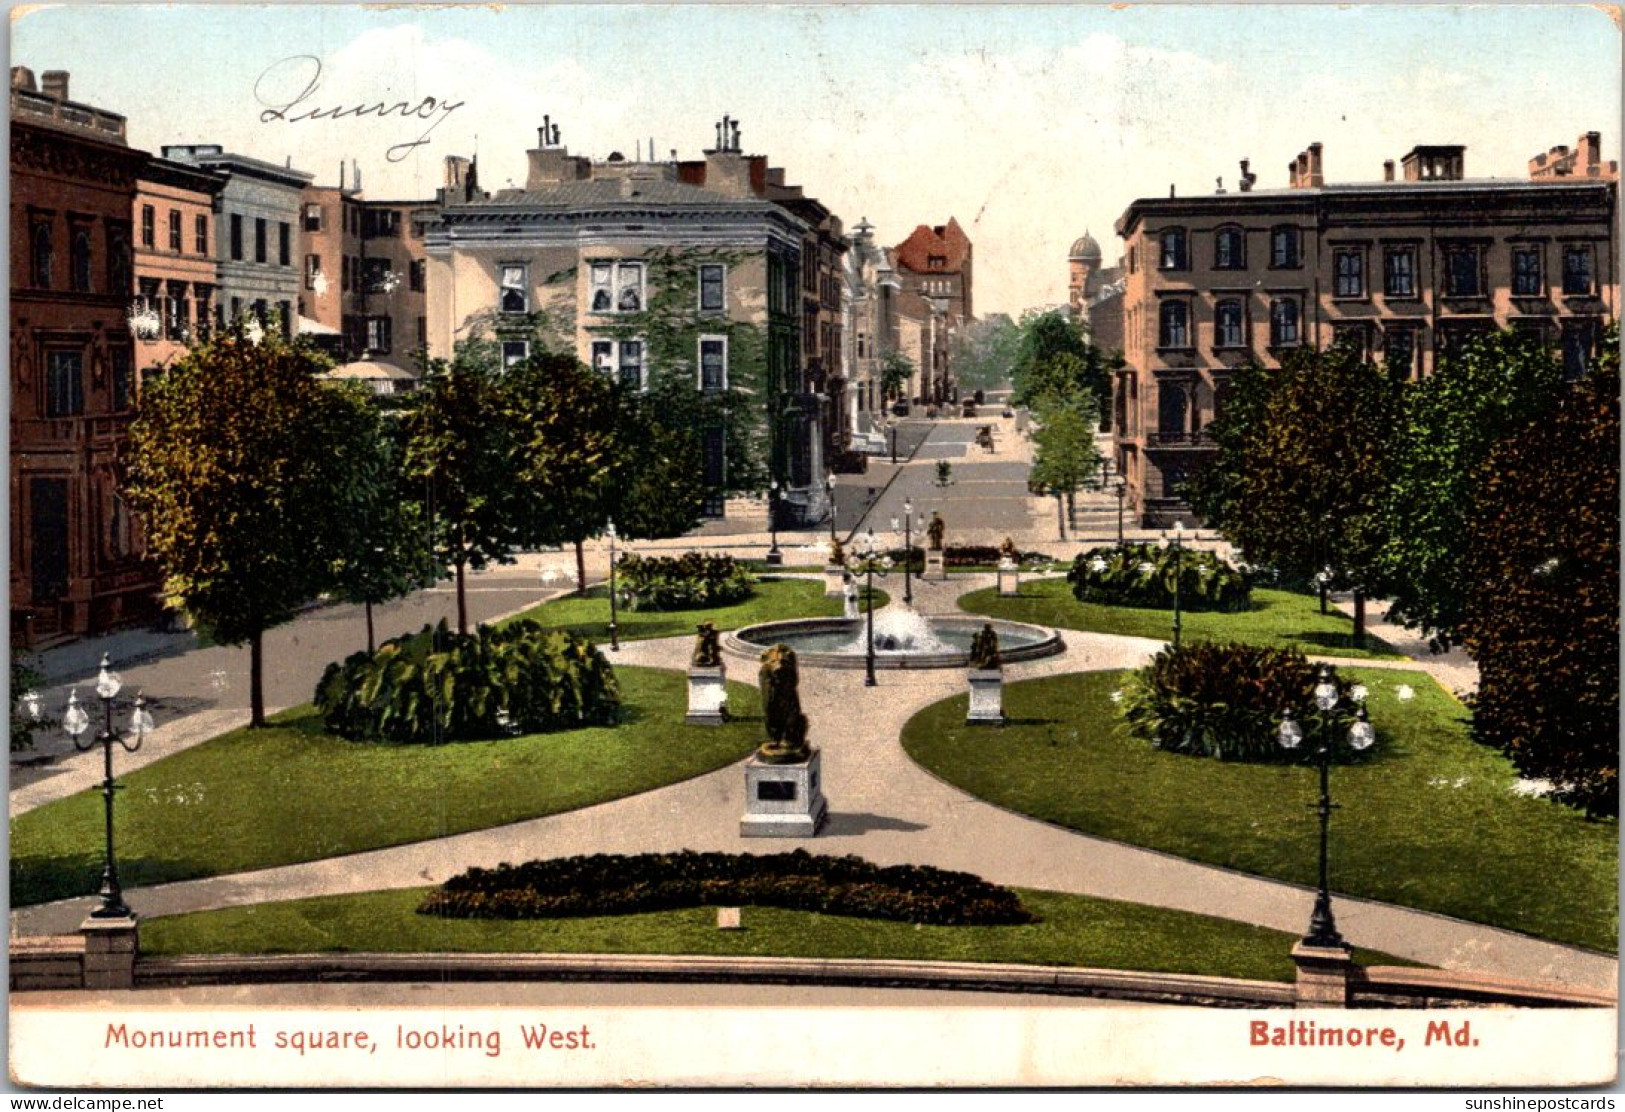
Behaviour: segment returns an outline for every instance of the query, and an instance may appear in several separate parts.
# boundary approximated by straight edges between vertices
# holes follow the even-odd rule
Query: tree
[[[1257,564],[1272,565],[1296,578],[1309,579],[1329,568],[1330,586],[1354,591],[1356,644],[1364,640],[1364,596],[1381,585],[1379,555],[1388,536],[1383,511],[1387,482],[1387,458],[1398,423],[1400,387],[1386,372],[1341,345],[1325,352],[1301,350],[1276,371],[1252,365],[1237,369],[1225,411],[1208,428],[1218,450],[1187,489],[1193,508]]]
[[[165,595],[219,643],[251,646],[251,726],[264,726],[263,632],[293,617],[300,604],[337,586],[336,567],[355,547],[374,478],[370,463],[377,451],[378,417],[362,389],[318,380],[326,359],[306,345],[285,343],[272,329],[256,342],[239,327],[221,332],[188,352],[144,388],[140,415],[132,426],[127,497],[145,520],[149,550],[163,567]]]
[[[891,351],[883,358],[881,366],[881,383],[883,399],[890,400],[901,398],[908,384],[916,372],[916,366],[909,357],[899,351]]]
[[[1094,432],[1099,423],[1093,396],[1085,392],[1079,401],[1063,404],[1046,396],[1046,406],[1036,413],[1037,425],[1030,434],[1034,447],[1034,461],[1029,474],[1029,488],[1053,494],[1059,501],[1064,495],[1069,511],[1076,493],[1097,473],[1101,461],[1094,444]]]
[[[955,333],[951,341],[950,361],[957,381],[964,391],[995,389],[1009,384],[1022,334],[1016,323],[1005,313],[991,315],[971,322]]]
[[[1467,586],[1461,626],[1463,642],[1478,664],[1480,682],[1474,705],[1474,729],[1483,740],[1507,753],[1526,776],[1552,780],[1563,797],[1594,814],[1618,814],[1620,390],[1617,335],[1610,336],[1597,369],[1562,396],[1554,413],[1495,444],[1475,473],[1477,494],[1469,518],[1462,568]]]
[[[423,486],[429,539],[438,567],[452,566],[455,577],[459,634],[467,634],[466,575],[468,568],[478,570],[492,563],[507,563],[523,537],[513,473],[518,433],[504,395],[498,348],[487,340],[460,342],[451,360],[432,359],[405,415],[403,468],[406,479]]]
[[[1109,420],[1112,368],[1122,363],[1114,356],[1110,357],[1088,342],[1076,323],[1065,310],[1055,310],[1024,314],[1012,377],[1014,385],[1013,402],[1037,409],[1047,396],[1062,401],[1075,399],[1087,392],[1095,399],[1099,420]]]
[[[1391,457],[1391,482],[1382,508],[1390,532],[1380,556],[1381,576],[1392,605],[1388,617],[1431,634],[1435,649],[1444,650],[1459,638],[1468,585],[1463,564],[1468,534],[1468,520],[1481,478],[1480,466],[1495,444],[1549,416],[1564,395],[1562,363],[1536,337],[1503,331],[1480,339],[1429,377],[1405,388],[1401,426]]]

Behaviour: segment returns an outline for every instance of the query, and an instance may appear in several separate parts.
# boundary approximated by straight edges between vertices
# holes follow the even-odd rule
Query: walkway
[[[901,727],[918,709],[964,690],[960,671],[883,672],[878,688],[865,688],[861,671],[810,672],[802,691],[814,743],[821,748],[833,816],[812,848],[823,853],[854,853],[881,864],[922,863],[972,872],[998,883],[1077,893],[1198,912],[1297,933],[1309,919],[1311,891],[1071,832],[1000,809],[947,785],[916,765],[898,744]],[[256,872],[171,884],[127,893],[132,904],[148,916],[318,895],[433,884],[471,866],[581,853],[707,850],[762,852],[782,845],[738,836],[743,780],[736,765],[690,781],[591,808],[445,839]],[[1617,960],[1438,915],[1339,897],[1339,924],[1356,944],[1445,968],[1567,982],[1612,992],[1617,984]],[[1009,668],[1010,679],[1139,665],[1160,646],[1155,641],[1068,631],[1064,655]],[[74,930],[92,901],[78,900],[17,911],[14,928],[26,934]],[[689,638],[625,643],[616,662],[677,669],[686,665]],[[945,584],[918,583],[917,604],[924,613],[951,611],[956,596],[992,577],[956,577]],[[753,683],[753,670],[734,663],[734,678]]]

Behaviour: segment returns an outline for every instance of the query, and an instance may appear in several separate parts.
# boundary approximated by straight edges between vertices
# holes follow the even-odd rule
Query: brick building
[[[136,315],[131,316],[138,370],[143,374],[180,356],[191,338],[205,336],[214,319],[219,278],[215,254],[215,206],[226,179],[214,172],[160,158],[151,158],[140,171],[133,213]]]
[[[17,66],[11,70],[11,326],[10,585],[12,644],[34,645],[68,635],[96,632],[155,612],[156,568],[142,557],[141,536],[118,492],[136,389],[135,358],[128,317],[133,280],[131,219],[139,175],[149,156],[127,146],[124,117],[70,99],[68,73],[48,70],[37,87],[32,71]]]
[[[1419,145],[1404,157],[1400,176],[1389,161],[1380,180],[1342,184],[1325,180],[1322,145],[1314,143],[1289,166],[1287,188],[1259,190],[1245,160],[1239,192],[1136,200],[1116,224],[1125,245],[1124,346],[1127,365],[1117,376],[1114,395],[1117,465],[1128,480],[1130,502],[1143,524],[1155,527],[1192,519],[1181,488],[1213,451],[1205,430],[1222,407],[1230,373],[1248,360],[1274,367],[1294,349],[1346,341],[1405,378],[1427,374],[1472,334],[1501,326],[1534,331],[1560,350],[1571,374],[1583,372],[1606,322],[1618,317],[1617,164],[1602,164],[1595,132],[1571,156],[1564,147],[1531,161],[1529,179],[1471,179],[1466,176],[1464,147]]]
[[[1098,241],[1086,230],[1083,236],[1074,242],[1068,254],[1068,307],[1074,319],[1087,326],[1091,343],[1106,352],[1121,351],[1123,346],[1123,320],[1124,268],[1120,259],[1118,265],[1110,268],[1103,266],[1103,255]]]
[[[973,317],[973,245],[956,220],[952,218],[943,226],[919,225],[895,250],[895,267],[900,286],[898,309],[902,330],[901,347],[918,369],[909,391],[911,399],[924,404],[941,403],[955,396],[949,357],[949,337]]]

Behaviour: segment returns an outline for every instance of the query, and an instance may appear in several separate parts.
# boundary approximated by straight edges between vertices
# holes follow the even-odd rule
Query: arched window
[[[1245,236],[1241,229],[1236,227],[1219,228],[1215,233],[1214,246],[1214,268],[1222,270],[1237,270],[1245,268]]]
[[[91,292],[92,287],[91,270],[91,234],[89,229],[81,227],[72,230],[70,245],[70,281],[71,289],[77,292]]]
[[[1214,346],[1220,348],[1239,348],[1245,346],[1243,306],[1241,300],[1227,299],[1217,303],[1215,315],[1215,329]]]
[[[1188,433],[1187,416],[1189,397],[1184,385],[1171,382],[1158,382],[1158,434],[1165,438],[1182,438]]]
[[[1295,298],[1279,298],[1271,302],[1270,316],[1271,322],[1271,347],[1296,346],[1299,342],[1299,304]]]
[[[52,235],[50,225],[42,222],[35,224],[31,232],[31,267],[34,287],[42,289],[50,289],[52,284],[53,255]]]
[[[1162,303],[1159,313],[1159,347],[1168,348],[1182,348],[1189,347],[1189,307],[1184,300],[1169,300]]]

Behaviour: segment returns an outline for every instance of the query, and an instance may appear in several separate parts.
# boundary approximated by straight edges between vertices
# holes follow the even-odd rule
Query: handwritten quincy
[[[401,118],[431,121],[416,139],[392,145],[385,153],[389,162],[401,162],[416,148],[427,144],[429,135],[453,112],[467,103],[426,96],[415,103],[404,100],[391,104],[381,101],[370,105],[324,108],[312,107],[295,114],[293,109],[307,101],[319,88],[323,68],[319,59],[311,55],[294,55],[272,64],[257,79],[254,90],[256,99],[266,107],[260,114],[261,123],[281,121],[291,124],[327,119],[359,118],[371,115],[381,119],[395,112]]]

